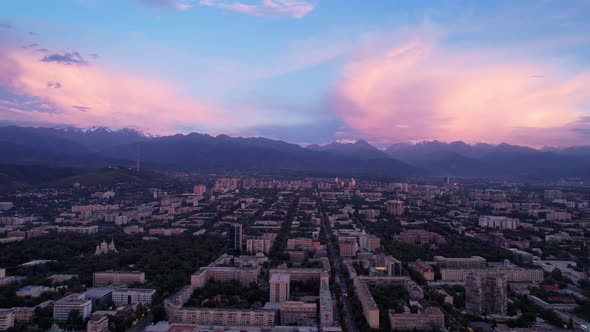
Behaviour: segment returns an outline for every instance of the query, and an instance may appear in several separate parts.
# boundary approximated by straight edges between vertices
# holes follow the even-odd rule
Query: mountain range
[[[213,136],[195,133],[156,137],[146,135],[130,129],[112,130],[105,128],[93,128],[89,130],[8,126],[0,127],[0,163],[16,165],[33,165],[85,169],[96,169],[108,166],[133,166],[138,156],[142,166],[152,169],[213,172],[228,171],[291,171],[321,174],[353,175],[364,174],[383,176],[458,176],[483,177],[590,177],[590,146],[539,149],[507,144],[492,145],[483,143],[469,144],[460,141],[448,143],[436,141],[415,143],[396,143],[383,151],[362,140],[351,143],[334,142],[324,145],[312,145],[305,147],[280,141],[263,138],[230,137],[226,135]]]

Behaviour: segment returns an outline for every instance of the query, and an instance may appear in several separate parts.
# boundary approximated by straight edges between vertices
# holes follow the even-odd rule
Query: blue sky
[[[59,1],[5,0],[0,15],[0,59],[6,60],[0,72],[5,78],[0,81],[0,122],[17,124],[130,127],[157,134],[194,131],[249,136],[264,136],[300,143],[324,143],[334,140],[364,139],[381,146],[400,141],[434,139],[517,143],[534,146],[590,143],[585,133],[590,102],[590,3],[586,1],[396,1],[279,0],[65,0]],[[75,52],[83,61],[71,61]],[[60,82],[59,90],[49,82]]]

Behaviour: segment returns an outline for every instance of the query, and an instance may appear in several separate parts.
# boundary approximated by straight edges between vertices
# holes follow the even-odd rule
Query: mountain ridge
[[[590,177],[590,146],[538,149],[504,143],[494,145],[480,142],[469,144],[462,141],[444,142],[436,140],[419,142],[404,142],[393,144],[382,151],[364,140],[352,142],[333,142],[321,145],[313,144],[306,147],[287,142],[260,137],[232,137],[223,134],[215,136],[201,133],[178,134],[166,136],[152,136],[130,129],[114,130],[98,127],[87,130],[6,126],[0,128],[0,163],[31,165],[46,165],[55,167],[96,168],[111,166],[133,166],[138,155],[142,165],[158,169],[182,171],[245,171],[285,171],[382,175],[397,176],[422,175],[426,176],[525,177]]]

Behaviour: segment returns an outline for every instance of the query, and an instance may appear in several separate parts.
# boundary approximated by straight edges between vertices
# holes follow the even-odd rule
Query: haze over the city
[[[420,1],[239,0],[79,0],[43,1],[2,1],[0,13],[0,123],[7,124],[54,127],[73,126],[79,128],[102,126],[115,129],[130,128],[157,135],[197,132],[235,136],[260,136],[304,144],[363,139],[382,148],[397,142],[431,140],[519,144],[533,147],[587,145],[590,141],[590,3],[583,1],[448,1],[442,2]]]

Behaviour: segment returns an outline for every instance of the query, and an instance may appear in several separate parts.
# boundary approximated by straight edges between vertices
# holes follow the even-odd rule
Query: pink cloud
[[[315,8],[315,4],[304,0],[262,0],[255,4],[248,4],[238,1],[216,0],[201,0],[200,4],[204,6],[214,7],[222,9],[260,17],[275,17],[302,18]]]
[[[13,95],[18,102],[0,104],[2,120],[23,123],[66,124],[80,127],[105,126],[118,128],[127,127],[161,134],[178,132],[180,128],[210,128],[224,126],[231,118],[216,106],[186,97],[178,87],[171,83],[150,78],[115,71],[105,67],[79,62],[64,62],[67,57],[55,57],[57,61],[40,61],[48,58],[35,51],[0,46],[0,90]]]
[[[362,136],[374,141],[388,141],[392,142],[430,138],[449,141],[453,140],[480,141],[495,143],[506,142],[535,145],[577,143],[590,137],[582,130],[575,130],[580,123],[579,119],[585,115],[583,108],[590,100],[590,72],[571,73],[558,64],[527,60],[517,60],[505,54],[500,60],[494,59],[498,52],[450,52],[431,40],[416,38],[375,54],[364,54],[356,58],[345,66],[340,80],[335,86],[330,99],[332,109],[345,123]]]

